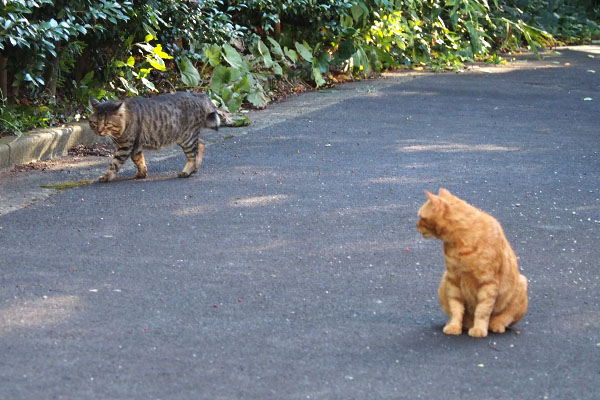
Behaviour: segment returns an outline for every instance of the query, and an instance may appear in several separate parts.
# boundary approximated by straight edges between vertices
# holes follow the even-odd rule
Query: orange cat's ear
[[[452,194],[448,189],[440,188],[438,195],[442,197],[452,197]]]
[[[426,194],[430,202],[431,202],[435,209],[439,209],[444,206],[442,205],[445,203],[443,199],[440,197],[434,194],[433,194],[426,190]]]
[[[431,201],[434,205],[440,202],[440,198],[437,195],[433,194],[427,190],[426,191],[426,195],[430,202]]]

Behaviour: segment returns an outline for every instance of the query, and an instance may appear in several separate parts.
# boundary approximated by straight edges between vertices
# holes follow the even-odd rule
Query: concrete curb
[[[250,126],[233,128],[224,126],[217,133],[209,129],[203,131],[203,138],[208,144],[225,138],[245,135],[252,131],[259,130],[295,117],[313,112],[319,109],[362,94],[369,88],[374,90],[414,78],[413,74],[403,74],[396,76],[390,73],[387,79],[358,81],[344,84],[334,90],[310,91],[293,99],[299,107],[283,112],[277,107],[272,105],[269,113],[259,110],[251,111],[249,115],[252,122]],[[16,165],[58,157],[65,156],[70,148],[78,144],[92,145],[98,143],[109,143],[110,139],[100,137],[92,132],[87,121],[58,128],[52,128],[32,130],[18,138],[10,137],[0,138],[0,171],[12,168]]]
[[[420,78],[428,75],[423,73],[402,71],[386,73],[380,79],[357,81],[339,85],[333,89],[308,92],[293,98],[297,106],[291,110],[278,108],[276,103],[270,105],[268,114],[262,111],[251,111],[249,114],[252,124],[247,127],[230,128],[224,127],[217,132],[206,130],[202,137],[209,143],[233,136],[237,137],[299,116],[307,114],[347,99],[361,95],[366,91],[375,93],[385,87]],[[58,157],[66,155],[69,149],[78,144],[92,145],[98,143],[109,143],[109,139],[103,138],[93,133],[86,121],[68,125],[64,127],[33,130],[16,139],[14,137],[0,138],[0,171],[12,168],[16,165]],[[523,64],[530,68],[533,63],[546,63],[536,59],[532,54],[522,56],[524,61],[520,63],[510,63],[510,67],[503,67],[499,66],[476,68],[481,72],[512,70]],[[586,50],[590,47],[595,50],[598,46],[579,46],[577,48]]]
[[[18,138],[10,137],[0,138],[0,170],[10,169],[16,165],[63,156],[67,154],[68,150],[72,147],[78,144],[82,144],[89,145],[99,143],[103,143],[107,140],[93,133],[86,122],[67,125],[65,127],[34,130],[23,135]]]

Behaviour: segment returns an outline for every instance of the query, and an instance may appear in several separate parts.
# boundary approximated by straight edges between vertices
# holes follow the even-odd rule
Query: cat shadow
[[[176,173],[172,173],[164,174],[157,174],[152,176],[148,176],[143,179],[136,178],[135,175],[129,176],[118,176],[109,182],[100,182],[97,178],[90,183],[101,185],[107,185],[119,183],[132,182],[140,183],[143,182],[147,182],[164,181],[178,179],[185,179],[177,177]],[[194,175],[193,177],[185,178],[186,180],[193,179]]]
[[[512,341],[521,334],[518,327],[507,328],[506,332],[501,334],[490,332],[486,338],[474,338],[468,335],[468,328],[463,328],[461,335],[447,335],[442,332],[446,322],[445,317],[427,313],[416,315],[383,314],[371,315],[365,315],[359,318],[366,323],[376,325],[386,325],[389,329],[389,334],[385,336],[384,341],[378,340],[370,344],[370,348],[376,353],[376,357],[407,358],[438,357],[441,350],[448,354],[463,353],[468,353],[481,350],[500,351],[496,346],[509,341]]]

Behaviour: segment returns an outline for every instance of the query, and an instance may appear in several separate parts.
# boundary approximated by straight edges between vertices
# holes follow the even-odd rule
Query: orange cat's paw
[[[500,333],[500,334],[505,332],[505,326],[502,322],[494,321],[490,321],[489,327],[489,331],[490,330],[495,333]]]
[[[448,335],[460,335],[462,332],[462,326],[459,324],[447,324],[443,329],[443,333],[444,333]]]
[[[487,336],[488,332],[487,329],[482,328],[478,327],[473,327],[468,330],[468,335],[472,337],[478,338],[482,338]]]

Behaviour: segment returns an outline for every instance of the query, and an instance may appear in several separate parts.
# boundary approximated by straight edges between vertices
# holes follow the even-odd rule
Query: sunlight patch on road
[[[332,256],[346,256],[344,257],[350,260],[352,256],[370,254],[391,252],[396,253],[404,250],[411,244],[406,241],[393,241],[371,240],[360,240],[353,242],[346,242],[342,244],[335,244],[319,249],[319,254],[326,254]],[[311,255],[318,255],[315,253],[308,253]]]
[[[201,215],[216,211],[216,209],[214,206],[204,205],[198,205],[196,206],[188,207],[184,207],[180,209],[175,210],[171,213],[178,216],[186,216]]]
[[[280,202],[288,198],[288,196],[283,194],[278,195],[258,196],[254,197],[240,198],[230,202],[230,206],[239,207],[253,207],[262,206],[274,203]]]
[[[474,145],[454,143],[447,144],[440,144],[420,145],[402,146],[397,150],[402,153],[409,152],[423,152],[427,151],[444,153],[467,152],[503,152],[516,151],[521,150],[517,147],[510,147],[487,144]]]
[[[260,253],[273,250],[278,250],[287,247],[291,246],[293,243],[287,240],[278,240],[265,243],[261,243],[260,245],[250,246],[241,246],[236,249],[240,252],[249,253]]]
[[[600,55],[600,47],[596,45],[580,45],[582,46],[578,46],[560,47],[558,48],[559,52],[561,50],[569,49],[568,50],[581,52],[595,54]]]
[[[31,300],[27,300],[15,305],[5,308],[0,308],[0,336],[10,334],[15,332],[29,329],[40,328],[50,325],[58,324],[70,318],[77,309],[80,304],[79,296],[60,295],[59,296],[47,297]]]
[[[438,179],[427,177],[418,178],[402,176],[389,176],[385,177],[382,177],[370,179],[362,183],[365,184],[417,184],[430,183],[438,181]]]

